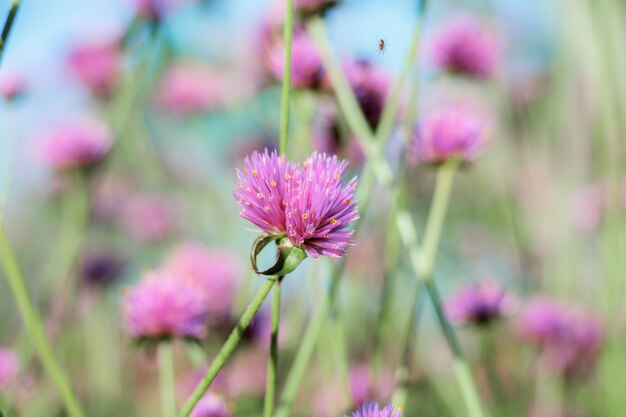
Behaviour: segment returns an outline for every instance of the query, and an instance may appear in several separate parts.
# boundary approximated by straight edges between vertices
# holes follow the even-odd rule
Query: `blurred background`
[[[137,346],[123,323],[124,296],[147,272],[161,268],[183,247],[201,247],[209,269],[226,268],[219,291],[226,306],[210,318],[208,335],[198,344],[175,343],[177,396],[182,405],[262,281],[250,270],[248,253],[257,233],[242,217],[232,195],[244,157],[254,151],[277,147],[282,69],[276,63],[283,17],[278,2],[263,0],[134,1],[130,0],[54,1],[29,0],[22,3],[2,59],[0,74],[0,208],[34,302],[44,319],[48,335],[89,416],[144,416],[159,413],[157,365],[154,352]],[[426,5],[420,51],[401,92],[401,103],[386,153],[398,175],[405,171],[406,153],[414,132],[405,120],[421,121],[440,103],[461,102],[482,114],[489,128],[489,145],[457,174],[435,270],[436,282],[446,301],[465,288],[490,282],[511,302],[490,312],[487,325],[474,317],[455,325],[483,399],[494,416],[625,416],[626,365],[623,300],[626,276],[624,147],[626,3],[616,0],[566,2],[562,0],[429,0]],[[292,414],[296,416],[338,416],[368,399],[388,402],[394,392],[410,315],[420,316],[410,358],[410,390],[405,416],[465,416],[452,371],[451,358],[428,302],[412,313],[411,294],[416,283],[390,218],[393,193],[376,187],[375,198],[359,230],[331,319],[323,332]],[[343,0],[324,14],[333,53],[343,62],[368,63],[362,80],[352,84],[374,128],[390,86],[400,75],[420,13],[420,2],[409,0]],[[365,156],[342,119],[322,69],[314,77],[308,72],[316,54],[300,56],[294,43],[294,65],[301,63],[292,100],[290,159],[303,160],[315,149],[350,159],[350,174],[360,174]],[[0,279],[0,350],[15,354],[19,367],[0,364],[0,403],[11,416],[64,416],[62,404],[36,360],[8,286]],[[256,324],[212,389],[233,416],[259,415],[264,392],[269,310],[265,305]],[[335,260],[308,260],[285,280],[279,381],[284,381],[310,316],[323,295]],[[450,22],[459,17],[475,19],[494,41],[489,75],[472,76],[444,68],[433,52]],[[432,166],[407,164],[404,199],[421,231],[430,205],[434,179]],[[64,137],[92,137],[91,147],[77,151],[86,166],[66,157]],[[0,0],[1,17],[10,8],[9,0]],[[385,40],[386,50],[378,51],[379,38]],[[490,48],[478,41],[471,48]]]

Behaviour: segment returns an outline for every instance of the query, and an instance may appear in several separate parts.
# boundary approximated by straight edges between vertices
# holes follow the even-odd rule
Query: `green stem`
[[[244,312],[236,327],[235,327],[222,347],[202,380],[197,387],[180,414],[181,417],[188,417],[214,380],[234,351],[246,330],[276,281],[276,277],[271,277],[266,280],[257,292],[254,298]]]
[[[15,173],[16,157],[18,150],[17,142],[19,141],[17,132],[17,128],[15,128],[12,137],[14,134],[14,143],[5,145],[10,148],[7,153],[7,158],[5,162],[6,168],[4,175],[6,176],[4,181],[0,185],[0,224],[3,224],[5,212],[9,202],[14,174]],[[11,125],[17,125],[13,106],[11,106]]]
[[[284,59],[281,102],[280,135],[280,154],[287,154],[287,145],[289,129],[290,113],[291,74],[292,62],[291,63],[292,49],[293,15],[293,9],[292,0],[285,0],[285,14],[284,31],[283,35],[285,52]]]
[[[8,42],[9,36],[19,9],[21,2],[20,0],[13,0],[6,20],[1,33],[0,38],[0,64],[5,50],[6,44]]]
[[[469,367],[464,357],[457,338],[442,309],[442,302],[440,296],[433,280],[428,278],[425,282],[426,288],[434,306],[437,317],[447,342],[452,352],[454,360],[453,361],[455,373],[466,405],[469,417],[483,417],[485,414],[482,408],[481,402]]]
[[[267,370],[267,379],[264,406],[264,417],[271,417],[273,412],[276,389],[276,379],[279,353],[278,348],[279,327],[280,323],[281,295],[281,281],[283,277],[278,277],[276,284],[274,285],[274,289],[272,307],[271,337],[270,354]]]
[[[14,252],[3,227],[0,225],[0,261],[10,288],[22,315],[28,332],[44,368],[56,386],[63,400],[69,416],[74,417],[83,417],[83,413],[70,384],[57,361],[46,337],[43,324],[32,303],[30,298]]]
[[[484,363],[495,407],[499,414],[508,403],[503,384],[498,372],[495,360],[496,354],[493,339],[492,327],[488,327],[481,330],[481,344]]]
[[[175,376],[173,355],[172,348],[172,343],[169,341],[164,341],[158,345],[158,358],[159,376],[160,392],[162,408],[162,413],[163,417],[173,417],[177,415],[176,405],[175,384]]]

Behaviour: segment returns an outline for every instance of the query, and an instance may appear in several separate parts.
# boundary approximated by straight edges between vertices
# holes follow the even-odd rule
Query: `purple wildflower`
[[[0,392],[15,379],[20,369],[19,361],[17,355],[13,350],[4,348],[0,348]]]
[[[113,283],[121,274],[125,263],[117,256],[111,253],[105,252],[89,254],[83,261],[81,269],[81,275],[86,285],[103,288]]]
[[[232,414],[227,405],[222,398],[215,394],[209,393],[202,398],[194,408],[190,416],[191,417],[231,417]]]
[[[360,60],[351,60],[344,63],[344,69],[346,77],[352,88],[365,117],[371,127],[375,129],[378,125],[391,85],[391,78],[386,72],[366,61]]]
[[[2,71],[0,74],[0,97],[1,97],[8,101],[12,101],[18,98],[23,95],[27,88],[27,84],[24,78],[19,74],[15,72],[10,72]]]
[[[364,404],[358,409],[352,413],[351,413],[350,417],[401,417],[402,409],[391,404],[387,404],[384,408],[380,408],[379,404],[373,402],[369,402]],[[348,415],[344,414],[344,417],[349,417]]]
[[[186,280],[168,273],[158,272],[153,272],[145,275],[141,281],[125,295],[124,304],[124,318],[126,327],[132,336],[139,338],[163,338],[178,337],[201,338],[206,334],[208,310],[205,300],[195,285]]]
[[[343,186],[341,179],[348,165],[347,161],[339,161],[336,156],[332,157],[322,154],[315,153],[300,166],[285,160],[284,156],[278,157],[276,150],[270,154],[267,150],[262,154],[255,152],[244,161],[244,172],[238,170],[239,184],[234,194],[242,209],[240,215],[255,224],[268,234],[275,235],[285,234],[294,246],[302,248],[315,258],[321,255],[336,257],[342,256],[353,243],[353,231],[345,230],[351,222],[359,217],[353,197],[357,182],[356,177]]]
[[[160,83],[158,90],[158,98],[160,106],[164,109],[174,113],[184,115],[198,113],[213,109],[222,104],[224,98],[220,78],[211,68],[196,64],[178,64],[168,69]]]
[[[70,70],[75,77],[98,97],[107,98],[112,94],[117,82],[121,61],[120,40],[116,35],[109,38],[85,41],[75,46],[69,55],[68,62]]]
[[[586,375],[596,361],[603,344],[602,326],[599,320],[594,316],[550,299],[542,297],[538,297],[529,301],[522,312],[519,321],[519,332],[522,338],[539,346],[542,350],[543,357],[552,369],[560,372],[569,377],[578,377]]]
[[[324,70],[321,57],[315,45],[306,32],[301,30],[294,34],[292,42],[292,59],[291,80],[294,87],[301,88],[318,89],[321,84],[323,77]],[[284,44],[280,39],[269,52],[269,61],[270,69],[277,79],[282,80],[284,73]]]
[[[409,158],[411,163],[440,163],[452,158],[457,157],[465,161],[470,161],[476,158],[486,145],[488,138],[488,130],[485,120],[475,112],[461,106],[455,105],[441,108],[434,111],[427,115],[418,126],[409,149]]]
[[[449,72],[461,74],[476,78],[487,78],[493,76],[496,71],[499,57],[499,41],[492,31],[483,26],[476,18],[469,16],[460,16],[453,19],[436,35],[432,47],[433,59],[438,67]]]
[[[198,243],[186,243],[175,249],[166,263],[164,269],[195,284],[207,303],[210,313],[219,316],[228,316],[235,298],[236,289],[235,285],[239,272],[239,264],[238,259],[228,251],[210,249]]]
[[[353,198],[357,183],[356,176],[345,185],[341,184],[341,179],[348,165],[347,161],[339,161],[336,156],[330,157],[325,154],[314,153],[303,165],[301,178],[297,187],[291,187],[288,191],[288,197],[286,207],[287,236],[294,245],[304,249],[315,258],[321,255],[336,257],[343,256],[347,250],[353,243],[353,230],[345,230],[351,222],[357,220],[359,216]]]
[[[452,321],[461,324],[488,325],[500,318],[510,309],[513,300],[504,290],[494,283],[488,282],[477,285],[471,286],[464,288],[446,301],[445,306],[446,313]]]
[[[39,155],[43,162],[51,167],[59,170],[77,168],[88,168],[100,162],[108,152],[112,145],[112,137],[109,128],[100,122],[94,121],[84,121],[82,122],[69,124],[61,126],[44,134],[43,138],[39,144]]]

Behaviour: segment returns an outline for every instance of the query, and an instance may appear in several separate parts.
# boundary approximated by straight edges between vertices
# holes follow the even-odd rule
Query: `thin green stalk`
[[[172,343],[169,341],[165,341],[159,344],[157,353],[158,357],[159,378],[160,392],[162,408],[162,413],[163,417],[173,417],[177,415],[175,391],[175,376],[173,355],[172,348]]]
[[[292,0],[285,0],[285,19],[283,32],[285,53],[284,58],[281,103],[280,134],[280,154],[287,154],[287,146],[289,129],[290,113],[291,74],[292,62],[291,63],[292,49],[293,15],[293,7]]]
[[[278,348],[279,327],[280,323],[281,297],[281,281],[282,277],[278,277],[276,284],[274,286],[272,307],[271,336],[270,355],[267,370],[267,379],[264,403],[264,417],[271,417],[273,413],[276,389],[276,379],[279,353]]]
[[[497,369],[495,361],[496,355],[493,339],[493,330],[490,326],[481,330],[481,343],[483,360],[491,392],[497,413],[499,415],[501,411],[505,411],[504,407],[506,407],[508,403],[503,384]]]
[[[6,162],[5,180],[0,185],[0,224],[3,224],[4,220],[4,216],[7,208],[11,192],[12,185],[16,162],[16,156],[18,149],[17,143],[18,139],[17,128],[15,127],[13,132],[9,132],[9,135],[15,137],[15,142],[12,144],[6,144],[9,148],[7,153],[5,162]],[[14,110],[13,106],[11,106],[11,124],[16,125]]]
[[[43,323],[31,301],[20,269],[14,252],[3,227],[0,224],[0,262],[12,293],[23,317],[28,332],[44,368],[56,386],[63,400],[69,416],[74,417],[83,417],[83,413],[69,381],[59,365],[49,344],[45,334]]]
[[[474,417],[480,417],[485,416],[481,403],[470,369],[464,357],[457,338],[442,309],[442,301],[434,282],[432,279],[426,279],[425,285],[434,307],[439,322],[447,342],[452,352],[454,360],[453,361],[454,368],[460,388],[468,410],[468,415]]]
[[[409,386],[410,368],[413,349],[416,343],[418,321],[421,314],[422,303],[420,295],[422,291],[423,285],[418,283],[414,293],[410,311],[410,315],[405,332],[403,332],[406,336],[402,354],[402,362],[396,371],[396,388],[392,396],[392,403],[404,406],[407,404]]]
[[[220,371],[231,356],[246,330],[276,281],[276,277],[269,277],[263,284],[257,292],[254,298],[244,312],[241,318],[218,353],[204,377],[197,387],[180,414],[181,417],[188,417],[191,413],[196,405],[208,389]]]
[[[0,38],[0,64],[2,61],[2,59],[5,49],[7,43],[18,11],[20,6],[21,2],[20,0],[13,0],[6,20],[1,33]]]
[[[374,139],[356,99],[341,69],[334,59],[331,52],[323,20],[318,18],[311,21],[307,27],[319,50],[332,83],[340,107],[346,116],[351,128],[363,145],[369,160],[372,164],[378,181],[382,186],[392,187],[393,174],[389,165],[383,156],[382,151]],[[406,211],[399,211],[396,218],[402,238],[418,281],[422,281],[430,279],[445,213],[454,175],[458,164],[457,160],[452,160],[440,167],[434,200],[424,238],[423,251],[419,249],[415,224]],[[466,404],[473,417],[483,416],[479,398],[468,368],[461,355],[455,358],[455,368]]]

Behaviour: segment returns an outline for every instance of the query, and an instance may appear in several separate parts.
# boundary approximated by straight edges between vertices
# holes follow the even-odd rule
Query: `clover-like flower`
[[[234,194],[241,208],[240,215],[256,225],[269,235],[272,240],[282,240],[285,245],[301,249],[315,258],[321,255],[340,257],[353,245],[353,231],[349,230],[350,223],[358,218],[358,213],[354,199],[354,192],[358,181],[355,177],[346,184],[342,183],[342,178],[349,163],[327,155],[315,153],[301,165],[286,160],[284,156],[279,157],[275,151],[271,153],[267,150],[262,154],[255,152],[244,161],[244,171],[237,170],[239,184]]]

